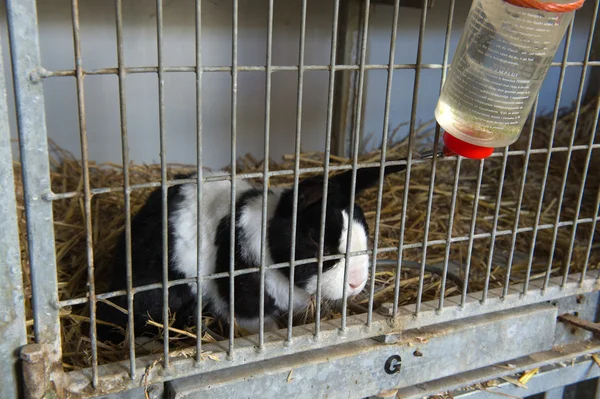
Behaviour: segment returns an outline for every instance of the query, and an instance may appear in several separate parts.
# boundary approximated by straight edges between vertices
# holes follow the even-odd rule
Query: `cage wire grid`
[[[436,125],[432,160],[421,159],[414,154],[419,83],[422,69],[441,69],[443,83],[446,76],[455,0],[449,2],[442,64],[422,64],[423,40],[428,13],[427,0],[423,2],[415,64],[396,64],[395,55],[400,0],[394,2],[388,64],[367,64],[370,0],[364,0],[359,59],[356,65],[337,65],[340,0],[334,0],[330,65],[305,65],[307,0],[302,0],[298,65],[279,66],[272,63],[274,0],[268,2],[267,48],[265,65],[238,66],[239,0],[232,0],[232,64],[228,66],[204,66],[202,58],[201,0],[195,0],[195,66],[166,66],[164,57],[163,0],[156,0],[158,66],[125,67],[124,57],[122,0],[115,0],[117,67],[91,70],[85,69],[82,56],[78,0],[71,0],[75,69],[50,71],[41,67],[35,0],[7,0],[8,21],[15,87],[32,283],[35,342],[50,343],[58,357],[61,352],[59,310],[76,305],[88,305],[90,314],[91,370],[69,372],[77,378],[89,379],[93,388],[99,388],[99,376],[115,369],[97,364],[96,302],[123,295],[127,297],[129,350],[128,371],[132,386],[140,383],[140,359],[136,357],[133,323],[134,294],[160,288],[163,294],[163,321],[169,318],[168,300],[170,287],[194,283],[198,291],[197,325],[195,361],[199,367],[185,371],[189,374],[211,369],[203,355],[202,330],[202,282],[223,278],[229,278],[229,322],[233,327],[235,300],[234,277],[252,273],[260,274],[259,331],[255,338],[256,349],[247,347],[236,338],[234,328],[229,328],[226,352],[231,365],[241,361],[239,353],[257,352],[255,359],[268,357],[274,340],[264,329],[265,276],[267,271],[290,267],[288,322],[285,339],[276,339],[289,353],[324,346],[339,341],[339,334],[353,339],[378,335],[391,330],[386,320],[374,313],[374,278],[379,254],[397,253],[392,319],[421,316],[413,323],[432,323],[457,315],[452,309],[469,309],[475,314],[574,292],[593,291],[597,276],[589,277],[587,260],[578,276],[569,273],[578,225],[592,225],[586,251],[589,259],[599,216],[579,217],[586,179],[581,180],[574,220],[561,220],[562,194],[559,198],[554,223],[539,223],[551,158],[554,154],[565,153],[567,158],[563,171],[561,194],[565,192],[571,155],[577,151],[586,151],[584,177],[588,174],[593,150],[600,147],[592,133],[587,144],[575,145],[574,138],[585,89],[586,75],[591,67],[600,67],[600,61],[590,60],[599,4],[596,0],[588,35],[584,59],[576,62],[567,61],[574,23],[567,32],[562,61],[552,63],[560,72],[548,148],[531,148],[536,117],[528,130],[528,141],[526,150],[512,150],[508,147],[491,155],[502,159],[492,231],[476,233],[476,223],[481,185],[485,162],[479,162],[469,235],[452,236],[462,158],[458,157],[438,157],[440,126]],[[351,252],[352,229],[348,229],[346,252],[340,255],[324,255],[324,230],[329,181],[324,178],[319,253],[315,259],[295,259],[299,178],[304,174],[352,170],[352,189],[349,220],[353,215],[357,171],[362,167],[379,167],[373,250]],[[231,219],[229,272],[202,276],[199,255],[196,277],[168,281],[168,188],[177,184],[216,181],[231,181],[230,206]],[[405,160],[387,161],[388,129],[384,127],[380,162],[359,162],[361,110],[364,99],[365,71],[387,70],[383,127],[389,123],[393,73],[401,68],[415,71],[407,156]],[[83,182],[82,191],[52,192],[50,185],[42,79],[74,77],[76,84]],[[123,172],[123,186],[91,188],[86,119],[84,79],[86,75],[114,75],[118,76]],[[127,75],[141,73],[157,74],[159,102],[160,181],[131,185],[125,86]],[[197,179],[167,179],[164,74],[185,72],[196,74],[196,121]],[[92,197],[112,192],[123,192],[125,212],[127,289],[97,295],[94,276]],[[52,201],[81,197],[84,205],[87,260],[87,296],[63,300],[58,299],[52,216]],[[160,188],[162,195],[162,283],[133,287],[131,241],[131,194],[133,190]],[[202,143],[202,83],[207,73],[231,73],[231,172],[209,176],[203,176]],[[368,255],[372,261],[366,318],[347,317],[347,266],[344,275],[344,291],[341,318],[336,329],[321,325],[322,270],[324,261],[344,259],[347,265],[351,256]],[[266,76],[264,151],[263,172],[238,173],[236,146],[239,72],[264,72]],[[297,104],[294,169],[269,170],[269,153],[272,74],[284,71],[297,72]],[[324,161],[323,167],[300,168],[303,86],[304,73],[308,71],[329,71]],[[263,179],[260,267],[235,270],[236,180],[256,178]],[[293,211],[290,262],[267,264],[266,245],[269,178],[293,175]],[[337,71],[354,71],[358,74],[357,103],[350,165],[330,165],[336,75]],[[385,166],[406,165],[398,246],[378,247]],[[404,242],[411,167],[423,163],[431,164],[424,238],[421,242]],[[566,267],[561,278],[551,278],[553,246],[542,286],[530,282],[537,233],[550,229],[555,245],[559,228],[571,228]],[[294,269],[315,261],[318,265],[315,320],[309,333],[293,326]],[[455,162],[447,237],[440,240],[428,240],[437,165],[443,162]],[[571,138],[567,146],[554,146],[553,140],[560,111],[559,105],[567,67],[582,67]],[[511,229],[497,229],[507,161],[511,157],[524,157],[514,223]],[[545,168],[538,198],[535,224],[519,228],[520,211],[530,157],[537,154],[546,155]],[[400,281],[404,252],[410,249],[422,250],[416,303],[408,307],[399,307]],[[437,304],[423,302],[423,293],[428,247],[445,245],[441,291]],[[463,284],[459,297],[451,300],[444,296],[452,244],[467,242],[468,247]],[[468,294],[469,272],[474,240],[490,240],[484,289],[476,299]],[[507,274],[500,290],[490,289],[490,277],[496,239],[504,236],[511,237]],[[524,283],[516,286],[509,283],[517,238],[520,233],[533,233]],[[161,366],[169,375],[154,378],[158,381],[184,374],[180,362],[171,363],[169,341],[165,338]],[[197,214],[202,210],[203,184],[197,184]],[[596,132],[600,107],[599,101],[595,109],[595,123],[592,132]],[[198,223],[197,244],[201,249],[202,237]],[[596,196],[595,210],[600,209],[600,189]],[[489,306],[474,310],[479,303]]]

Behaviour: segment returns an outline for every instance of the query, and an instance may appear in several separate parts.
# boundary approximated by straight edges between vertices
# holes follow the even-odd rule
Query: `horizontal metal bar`
[[[126,378],[129,362],[125,361],[99,366],[99,390],[92,392],[89,369],[68,372],[69,390],[82,396],[94,394],[100,395],[119,390],[135,388],[147,383],[151,384],[169,380],[175,377],[183,377],[233,367],[240,365],[325,347],[340,343],[339,324],[336,320],[321,321],[320,340],[315,340],[313,334],[314,324],[293,327],[294,346],[288,345],[286,339],[286,329],[265,334],[265,351],[256,351],[256,335],[235,340],[236,356],[231,361],[227,357],[227,341],[204,345],[204,350],[209,351],[215,360],[203,362],[197,366],[195,359],[187,353],[173,352],[170,373],[166,374],[160,362],[156,363],[156,356],[150,356],[137,359],[138,378],[131,380]],[[469,294],[466,302],[462,308],[458,306],[460,298],[456,296],[447,298],[442,312],[437,310],[438,300],[423,303],[420,317],[414,317],[414,305],[408,305],[400,308],[397,318],[393,321],[386,317],[374,313],[371,328],[365,328],[367,314],[348,316],[347,327],[343,340],[347,342],[384,335],[437,324],[548,301],[570,296],[596,291],[600,289],[595,278],[587,278],[580,283],[580,274],[573,274],[563,287],[559,287],[562,277],[553,278],[550,286],[544,293],[535,281],[531,282],[530,289],[526,295],[522,295],[522,284],[515,284],[505,297],[501,298],[502,288],[490,290],[487,303],[484,307],[480,301],[482,292]]]
[[[360,65],[306,65],[302,68],[306,71],[359,71]],[[75,70],[46,70],[42,69],[38,73],[39,78],[62,77],[70,77],[75,76]],[[173,73],[194,73],[198,70],[196,66],[164,66],[164,72]],[[132,67],[126,68],[126,74],[154,73],[158,73],[158,67],[154,66],[146,66],[142,67]],[[118,75],[118,68],[109,68],[93,69],[84,71],[85,75]],[[205,66],[200,68],[201,72],[222,72],[231,73],[233,67],[229,66]],[[266,72],[266,66],[239,66],[235,68],[239,72]],[[294,65],[288,66],[272,66],[270,71],[277,72],[298,71],[298,66]],[[367,70],[388,70],[389,64],[367,64],[363,66]],[[443,69],[443,64],[430,63],[432,64],[420,64],[418,68],[425,69]],[[417,69],[417,64],[394,64],[392,69]],[[580,67],[584,65],[584,62],[572,61],[565,64],[569,67]],[[600,61],[591,61],[586,65],[591,66],[600,66]],[[553,62],[550,67],[558,67],[562,66],[562,62]]]
[[[74,298],[58,302],[58,306],[62,307],[75,305],[84,303],[88,301],[87,297],[85,298]],[[155,289],[162,288],[162,283],[157,283],[135,287],[132,292],[136,293]],[[185,284],[196,283],[196,278],[180,279],[168,281],[168,287],[171,287]],[[212,280],[229,277],[230,272],[222,272],[203,276],[203,280]],[[96,295],[98,299],[108,299],[126,294],[125,290]],[[261,268],[255,267],[235,271],[233,275],[236,276],[259,272]],[[289,261],[265,266],[265,270],[271,270],[290,267]],[[300,266],[312,263],[318,262],[318,258],[311,258],[294,261],[294,266]],[[376,250],[378,254],[397,252],[398,248],[394,247],[383,247]],[[344,259],[346,255],[344,254],[322,256],[324,261]],[[438,245],[446,245],[447,241],[444,238],[439,240],[432,240],[427,242],[427,247]],[[473,240],[491,238],[491,232],[473,234]],[[372,250],[350,252],[351,257],[374,254]],[[404,245],[404,249],[423,248],[423,241]],[[463,242],[470,240],[467,234],[466,236],[454,237],[450,240],[450,243]],[[576,221],[578,225],[594,222],[594,218],[583,218]],[[510,235],[514,232],[511,230],[496,231],[496,237]],[[532,232],[534,227],[524,227],[517,229],[517,233]],[[538,225],[538,230],[545,230],[554,228],[554,224]],[[565,227],[574,225],[573,221],[558,222],[558,227]],[[600,216],[597,216],[595,220],[599,222]]]
[[[43,196],[43,200],[50,201],[73,198],[84,194],[77,192],[56,193],[50,192]],[[211,182],[231,180],[231,175],[224,173],[216,173],[203,178],[203,182]],[[95,188],[91,190],[92,195],[96,195],[115,192],[123,192],[123,186],[118,187],[109,187]],[[146,183],[130,185],[129,192],[143,189],[156,188],[161,186],[161,182],[150,182]],[[253,172],[236,174],[236,178],[243,180],[248,179],[263,178],[263,172]],[[269,171],[267,175],[270,177],[294,175],[295,171],[292,169],[279,170]],[[182,184],[193,184],[197,183],[197,179],[179,179],[167,180],[167,185],[172,186]],[[323,167],[299,168],[299,174],[316,173],[321,173],[325,171]],[[352,169],[352,164],[345,165],[330,165],[329,171],[344,171]],[[357,168],[381,167],[381,162],[370,162],[368,163],[358,163]],[[385,161],[384,166],[404,165],[408,164],[406,160],[397,160],[393,161]],[[526,150],[514,150],[508,152],[508,156],[520,156],[526,154]],[[427,163],[431,163],[431,159],[414,159],[410,161],[412,165]],[[548,148],[531,149],[530,154],[543,154],[548,153]],[[451,161],[456,160],[456,156],[448,156],[444,157],[438,157],[436,162]],[[578,151],[587,150],[591,147],[587,145],[577,145],[572,148],[573,151]],[[553,147],[550,152],[555,153],[568,151],[568,147]],[[503,157],[503,152],[495,152],[489,158]],[[600,148],[600,142],[591,146],[592,149]]]
[[[470,319],[469,323],[459,322],[444,323],[424,329],[404,331],[401,340],[390,344],[367,339],[294,356],[262,362],[260,366],[260,372],[256,372],[256,365],[245,365],[230,369],[225,373],[220,371],[175,380],[167,384],[173,397],[180,399],[199,399],[209,396],[213,399],[226,399],[238,396],[240,392],[252,392],[253,397],[266,398],[293,397],[297,399],[325,398],[342,399],[362,398],[398,387],[425,382],[441,376],[446,376],[551,349],[556,321],[556,308],[549,304],[538,304]],[[465,353],[464,347],[471,347],[471,356]],[[520,329],[510,328],[518,324]]]
[[[495,399],[505,397],[528,397],[551,389],[568,385],[600,376],[600,369],[588,355],[600,350],[600,341],[585,341],[558,347],[552,350],[510,361],[511,367],[507,367],[506,363],[500,363],[487,367],[399,390],[397,396],[406,399],[420,399],[427,396],[449,391],[457,399]],[[539,367],[543,369],[528,381],[526,390],[508,382],[502,382],[496,387],[490,387],[483,390],[472,389],[468,391],[462,388],[505,377],[513,376]]]

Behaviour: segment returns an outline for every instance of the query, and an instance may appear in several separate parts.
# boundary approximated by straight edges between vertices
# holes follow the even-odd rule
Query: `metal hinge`
[[[25,399],[57,399],[64,398],[64,374],[61,361],[60,353],[53,350],[51,345],[43,344],[28,344],[21,349],[20,356],[22,361],[23,375],[24,395]]]

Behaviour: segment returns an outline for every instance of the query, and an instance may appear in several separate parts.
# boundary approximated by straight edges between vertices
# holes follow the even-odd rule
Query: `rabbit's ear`
[[[298,188],[298,213],[301,213],[308,209],[312,206],[322,201],[323,197],[323,189],[324,181],[323,176],[314,176],[300,181]],[[288,188],[281,198],[277,212],[280,217],[287,218],[292,217],[293,205],[293,188]],[[328,181],[328,192],[330,193],[338,191],[337,182]]]
[[[189,172],[187,173],[176,173],[173,177],[174,180],[181,180],[194,178],[196,177],[196,173],[194,172]]]
[[[306,179],[300,183],[298,190],[298,211],[300,212],[323,200],[323,192],[324,180],[322,176],[317,176]],[[328,186],[328,193],[338,189],[337,182],[333,182],[329,181]]]
[[[374,167],[370,167],[357,169],[356,174],[355,194],[357,195],[364,190],[377,185],[379,181],[380,167],[376,166]],[[347,171],[335,176],[330,179],[330,184],[334,184],[339,189],[342,194],[348,198],[350,197],[352,189],[352,170]],[[403,171],[407,168],[405,164],[401,164],[399,165],[387,166],[384,170],[384,175]]]
[[[352,187],[352,169],[330,178],[328,182],[328,206],[332,206],[343,209],[348,206]],[[298,212],[300,213],[323,200],[323,187],[324,183],[323,176],[316,176],[302,180],[298,187]],[[380,167],[369,167],[356,170],[356,195],[365,189],[375,186],[378,182]],[[293,208],[293,189],[290,188],[284,195],[281,200],[279,208],[279,215],[286,218],[291,216]],[[385,175],[405,170],[406,164],[387,166],[384,171]]]

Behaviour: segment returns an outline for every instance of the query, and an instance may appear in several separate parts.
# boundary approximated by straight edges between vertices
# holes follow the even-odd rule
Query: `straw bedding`
[[[60,300],[86,296],[87,273],[83,203],[82,196],[53,202],[59,289]],[[97,291],[104,291],[106,282],[102,277],[110,264],[110,256],[117,237],[124,225],[123,193],[119,191],[94,196],[92,202],[93,236]],[[66,370],[88,367],[91,359],[88,307],[81,305],[63,309],[61,313],[64,366]],[[406,216],[405,243],[423,242],[431,171],[431,162],[412,166]],[[446,240],[456,160],[440,159],[437,165],[428,240]],[[379,247],[398,247],[405,173],[388,175],[385,181],[381,209]],[[469,235],[479,161],[462,160],[452,235],[456,237]],[[476,221],[475,233],[492,232],[499,180],[502,170],[502,157],[494,157],[485,161]],[[512,230],[521,181],[524,156],[508,156],[500,205],[497,231]],[[73,156],[51,143],[52,188],[55,193],[82,191],[81,165]],[[546,154],[531,154],[518,227],[534,226],[538,200],[546,162]],[[554,223],[567,152],[556,152],[552,156],[541,212],[540,225]],[[576,206],[586,161],[586,149],[572,152],[560,221],[571,221],[575,218]],[[485,238],[473,241],[468,292],[479,292],[484,286],[491,239]],[[20,165],[16,162],[15,170],[21,226],[22,260],[26,291],[26,302],[29,332],[32,338],[31,289],[29,275]],[[490,273],[490,287],[502,287],[506,274],[506,264],[512,241],[511,234],[496,237]],[[580,212],[580,218],[590,218],[599,211],[595,209],[599,183],[595,175],[600,169],[600,155],[593,151]],[[91,163],[90,168],[91,188],[117,187],[123,184],[122,166]],[[533,261],[532,278],[543,278],[548,262],[554,229],[545,229],[538,232]],[[510,279],[511,283],[523,281],[532,237],[531,231],[518,234]],[[393,300],[395,275],[394,267],[380,267],[376,273],[375,306]],[[596,101],[591,101],[581,108],[574,144],[587,144],[593,129],[596,116]],[[580,271],[584,263],[592,223],[585,223],[578,226],[571,264],[571,272]],[[401,273],[400,292],[400,305],[412,304],[416,301],[419,271],[406,266]],[[572,227],[563,227],[558,230],[552,266],[553,275],[561,275],[569,246]],[[160,181],[160,165],[130,165],[131,184]],[[575,115],[570,109],[558,116],[554,146],[568,145]],[[451,271],[461,278],[467,261],[468,241],[452,243],[450,249]],[[532,149],[547,148],[553,119],[548,116],[537,119],[532,142]],[[373,232],[378,191],[376,187],[362,194],[357,200],[364,210],[371,230]],[[106,363],[127,358],[127,347],[99,343],[99,362]],[[441,280],[438,275],[426,272],[422,299],[427,300],[439,297]],[[194,326],[171,336],[171,347],[182,348],[193,343],[196,331]],[[238,161],[238,172],[262,171],[262,163],[248,155]],[[434,265],[444,260],[445,245],[435,245],[427,248],[427,264]],[[323,166],[324,153],[302,153],[300,161],[301,167]],[[387,160],[401,159],[406,155],[407,141],[389,144]],[[134,214],[143,204],[152,189],[134,190],[131,195],[131,209]],[[214,336],[205,332],[202,339],[210,342],[222,331],[220,326],[207,314],[204,321]],[[278,162],[270,161],[271,170],[294,169],[294,154]],[[424,138],[434,136],[430,125],[419,130],[417,146],[425,149],[429,146]],[[595,238],[588,268],[597,268],[600,262],[600,251]],[[410,249],[403,252],[403,260],[421,262],[422,249]],[[270,185],[292,185],[293,175],[271,177]],[[527,125],[518,142],[510,150],[527,149],[528,129]],[[379,162],[380,152],[374,151],[360,156],[360,162]],[[450,297],[461,292],[456,284],[448,279],[445,294]],[[169,177],[193,166],[169,165]],[[354,305],[366,306],[368,286],[364,293],[352,301]],[[328,318],[340,317],[336,306],[328,306],[324,316]],[[308,311],[298,317],[298,322],[312,322],[310,306]],[[397,259],[397,251],[379,254],[378,259]],[[331,156],[331,164],[346,164],[349,160]],[[137,355],[145,353],[143,348],[138,348]],[[356,312],[359,307],[352,306],[350,312]]]

